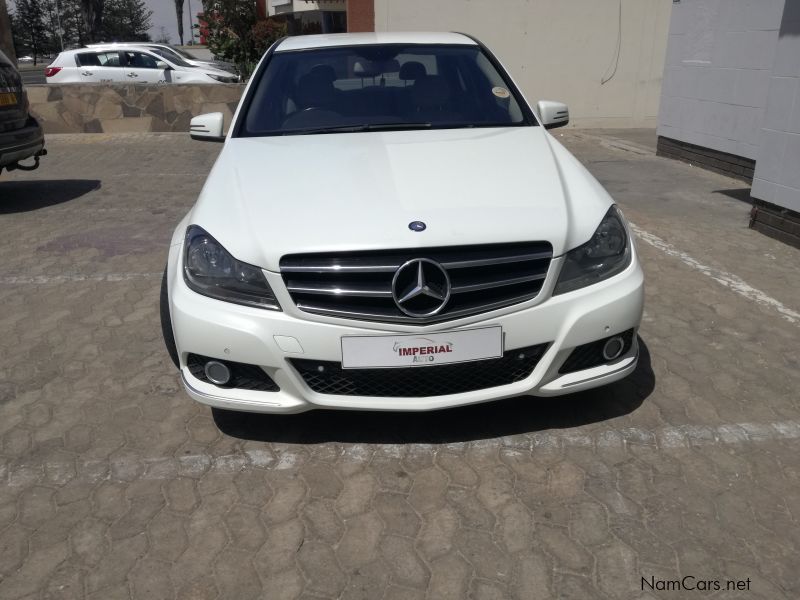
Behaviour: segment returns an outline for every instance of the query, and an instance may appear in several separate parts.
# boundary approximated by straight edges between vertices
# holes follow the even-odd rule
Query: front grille
[[[576,347],[569,356],[560,368],[559,373],[564,374],[582,370],[608,363],[610,362],[603,357],[603,347],[610,337],[616,337],[616,335]],[[625,356],[631,347],[633,339],[634,330],[632,329],[617,335],[623,339],[623,349],[619,357]]]
[[[342,253],[287,255],[280,262],[282,276],[293,301],[300,310],[321,315],[382,322],[417,323],[441,322],[496,309],[533,299],[542,288],[552,257],[552,245],[546,242],[522,243]],[[450,297],[442,310],[431,316],[408,316],[397,307],[392,292],[393,278],[400,267],[413,258],[433,260],[444,268],[450,280]]]
[[[352,396],[391,397],[429,397],[467,392],[505,385],[520,381],[529,376],[547,349],[548,343],[505,352],[502,358],[449,365],[375,369],[342,369],[341,363],[337,362],[302,359],[288,359],[312,390],[322,394]]]
[[[204,368],[206,363],[211,360],[215,360],[224,363],[231,372],[231,380],[226,384],[217,386],[224,388],[234,388],[258,391],[278,392],[279,387],[260,366],[218,359],[214,359],[189,353],[187,361],[187,366],[191,374],[196,378],[207,383],[214,385],[207,377]]]

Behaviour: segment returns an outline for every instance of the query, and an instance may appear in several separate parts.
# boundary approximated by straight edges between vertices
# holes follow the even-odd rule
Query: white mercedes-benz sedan
[[[194,117],[191,124],[192,138],[225,143],[196,203],[174,232],[162,288],[162,325],[167,346],[191,398],[215,407],[252,412],[291,413],[317,408],[388,410],[440,409],[521,395],[548,396],[584,390],[623,378],[635,369],[638,356],[637,333],[643,310],[643,275],[628,226],[610,195],[546,129],[568,123],[567,106],[545,100],[531,107],[498,60],[478,41],[457,33],[369,33],[293,37],[276,42],[260,61],[225,135],[221,112]]]

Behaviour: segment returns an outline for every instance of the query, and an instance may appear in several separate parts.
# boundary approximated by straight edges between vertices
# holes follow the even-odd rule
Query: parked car
[[[263,57],[247,87],[226,136],[221,112],[198,116],[190,124],[193,138],[225,142],[197,201],[173,233],[162,289],[162,325],[167,346],[191,398],[222,409],[289,414],[314,408],[397,410],[438,409],[522,395],[553,396],[609,384],[633,372],[638,360],[637,331],[643,311],[643,275],[626,221],[608,193],[546,129],[569,123],[566,105],[542,100],[533,108],[495,57],[477,40],[455,33],[301,35],[277,42]]]
[[[40,157],[46,154],[44,135],[42,129],[37,121],[29,112],[29,102],[19,73],[11,61],[0,50],[0,170],[32,170],[38,168]],[[32,164],[22,163],[32,158]]]
[[[61,52],[45,70],[47,83],[136,83],[167,84],[196,84],[237,83],[238,77],[225,71],[193,66],[176,59],[170,59],[160,56],[149,49],[131,46],[122,47],[114,46],[98,46],[90,48],[85,48]]]
[[[223,70],[233,73],[235,72],[235,65],[228,62],[217,60],[202,60],[182,49],[173,45],[150,42],[112,42],[114,43],[96,44],[90,44],[86,47],[113,46],[133,46],[147,48],[166,58],[179,59],[193,66]]]

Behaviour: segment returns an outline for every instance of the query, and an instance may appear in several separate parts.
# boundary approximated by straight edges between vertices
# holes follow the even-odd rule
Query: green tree
[[[63,38],[63,26],[61,22],[63,0],[41,0],[44,16],[44,22],[48,37],[48,41],[47,45],[51,52],[57,52],[67,47],[62,44]]]
[[[15,12],[11,15],[13,37],[17,55],[31,54],[33,61],[36,65],[39,59],[50,51],[50,35],[47,28],[46,13],[43,3],[38,0],[17,0]]]
[[[208,46],[214,55],[234,63],[244,77],[248,77],[263,54],[271,43],[286,34],[287,28],[286,23],[279,23],[273,20],[259,21],[257,17],[256,3],[251,0],[203,0],[204,16],[208,31]]]
[[[105,0],[80,0],[82,17],[83,17],[85,31],[88,41],[94,42],[101,41],[102,33],[102,22],[105,3]]]
[[[64,48],[82,47],[89,42],[88,31],[83,16],[82,4],[81,0],[58,0],[60,11],[60,19],[63,32]]]
[[[148,31],[152,25],[151,20],[153,11],[148,8],[144,0],[106,0],[104,9],[101,33],[104,41],[150,41]]]

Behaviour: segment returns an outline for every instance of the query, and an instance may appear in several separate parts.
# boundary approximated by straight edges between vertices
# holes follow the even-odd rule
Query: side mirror
[[[540,100],[537,104],[537,112],[542,125],[547,129],[561,127],[567,125],[569,121],[569,113],[567,105],[560,102],[544,100]]]
[[[158,69],[165,70],[172,70],[172,67],[168,64],[166,62],[162,61],[158,60],[160,61],[156,61],[156,66]]]
[[[224,142],[225,138],[223,132],[224,118],[223,113],[219,112],[205,114],[192,118],[190,122],[190,135],[192,139],[202,141]]]

